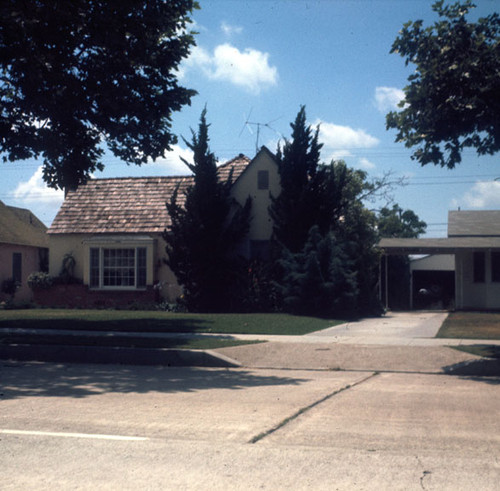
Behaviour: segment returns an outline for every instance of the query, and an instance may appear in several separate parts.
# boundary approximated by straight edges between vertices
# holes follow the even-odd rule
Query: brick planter
[[[78,284],[61,284],[52,286],[48,289],[34,289],[34,302],[39,305],[49,307],[82,308],[106,308],[127,307],[133,304],[150,304],[155,303],[156,299],[155,291],[151,286],[145,290],[123,291],[113,291],[91,290],[86,285]]]

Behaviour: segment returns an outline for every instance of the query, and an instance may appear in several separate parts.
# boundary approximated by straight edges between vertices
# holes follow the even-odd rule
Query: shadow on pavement
[[[487,358],[482,358],[482,359],[467,361],[448,366],[443,367],[444,372],[450,375],[478,377],[500,377],[500,360]],[[500,378],[493,378],[489,380],[480,379],[482,382],[486,381],[493,384],[500,384]]]
[[[18,363],[0,362],[0,401],[10,399],[38,396],[43,397],[62,397],[81,398],[108,392],[123,393],[137,393],[160,392],[167,393],[190,392],[211,389],[226,389],[237,390],[255,386],[300,385],[309,379],[281,376],[259,375],[251,371],[240,369],[236,370],[195,368],[178,368],[110,365],[105,366],[95,365],[79,365],[40,363]]]

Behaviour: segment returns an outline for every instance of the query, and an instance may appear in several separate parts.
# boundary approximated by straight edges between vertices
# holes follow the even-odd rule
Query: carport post
[[[387,310],[389,309],[388,294],[389,289],[388,288],[388,257],[386,253],[385,258],[385,309]]]

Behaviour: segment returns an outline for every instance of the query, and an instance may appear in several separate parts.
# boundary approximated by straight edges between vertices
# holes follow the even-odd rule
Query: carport
[[[496,256],[500,251],[500,237],[469,237],[428,238],[414,239],[390,238],[381,239],[378,246],[381,250],[379,292],[380,299],[388,310],[390,308],[388,290],[388,271],[386,257],[392,255],[455,255],[455,305],[457,309],[474,309],[497,308],[497,291],[500,285],[496,275]],[[382,274],[385,280],[385,287],[382,289]]]

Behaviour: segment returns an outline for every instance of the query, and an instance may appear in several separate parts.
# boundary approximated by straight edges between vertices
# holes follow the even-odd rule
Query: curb
[[[156,349],[152,348],[93,347],[79,346],[43,345],[35,346],[18,344],[16,345],[0,346],[0,359],[7,360],[73,363],[143,365],[154,365],[180,367],[190,367],[236,368],[241,367],[240,363],[226,356],[211,350],[187,350],[160,348]]]

